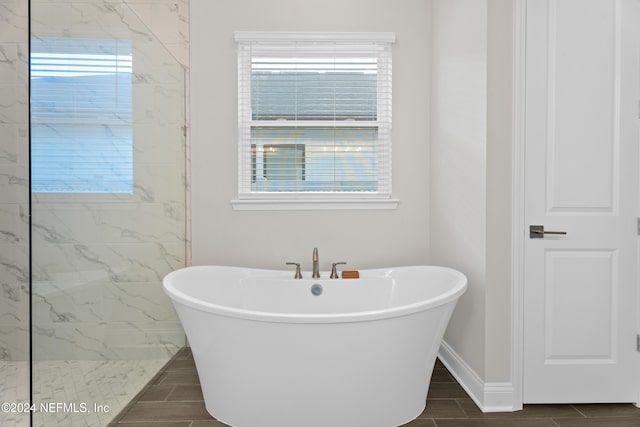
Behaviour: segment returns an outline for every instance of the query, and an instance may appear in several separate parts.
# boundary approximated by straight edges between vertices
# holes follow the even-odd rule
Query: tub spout
[[[313,254],[313,269],[312,278],[320,278],[319,269],[318,249],[314,247]]]

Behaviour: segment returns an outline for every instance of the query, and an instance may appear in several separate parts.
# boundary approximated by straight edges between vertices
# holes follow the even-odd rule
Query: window
[[[32,188],[33,192],[96,193],[133,193],[132,110],[132,48],[130,40],[51,37],[33,37],[31,45],[32,151]]]
[[[381,201],[391,201],[391,46],[395,37],[392,33],[288,33],[236,32],[235,37],[238,47],[239,111],[239,200],[234,201],[234,207],[242,209],[246,206],[277,201],[289,206],[295,201],[304,201],[305,206],[321,206],[364,207],[370,202],[382,206]]]
[[[262,176],[266,182],[270,182],[283,181],[286,187],[284,188],[289,188],[291,181],[305,181],[305,144],[270,144],[263,146],[263,172]],[[256,156],[252,152],[252,159]]]

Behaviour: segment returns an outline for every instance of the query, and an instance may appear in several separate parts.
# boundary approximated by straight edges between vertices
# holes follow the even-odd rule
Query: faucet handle
[[[337,263],[332,263],[332,268],[330,278],[333,279],[339,279],[336,267],[338,265],[348,264],[345,262],[335,262]]]
[[[290,262],[286,262],[286,265],[295,265],[296,267],[295,275],[294,278],[297,279],[301,279],[302,277],[301,271],[300,268],[300,263]]]

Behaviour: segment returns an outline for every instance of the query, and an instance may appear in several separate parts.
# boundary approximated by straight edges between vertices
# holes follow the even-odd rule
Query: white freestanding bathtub
[[[404,424],[417,417],[424,409],[433,366],[445,329],[458,298],[464,293],[468,282],[462,273],[448,268],[432,266],[403,267],[360,271],[360,279],[329,279],[328,275],[319,279],[294,279],[292,272],[217,266],[187,267],[168,274],[163,281],[165,291],[172,300],[189,340],[200,380],[207,410],[218,420],[235,427],[390,427]]]

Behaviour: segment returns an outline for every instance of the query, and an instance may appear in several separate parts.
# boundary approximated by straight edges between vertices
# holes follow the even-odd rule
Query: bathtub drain
[[[311,286],[311,293],[315,296],[319,296],[321,293],[322,295],[323,290],[322,286],[318,284],[315,284]]]

